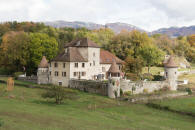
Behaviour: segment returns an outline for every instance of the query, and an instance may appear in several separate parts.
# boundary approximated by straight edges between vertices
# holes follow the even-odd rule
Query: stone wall
[[[133,82],[129,80],[121,80],[120,83],[120,87],[123,91],[124,92],[131,91],[132,93],[132,88],[134,88],[133,93],[133,94],[137,94],[144,93],[144,92],[151,93],[155,91],[156,90],[157,90],[161,89],[165,87],[169,87],[169,83],[166,81],[143,81]]]
[[[72,88],[78,89],[85,92],[100,94],[100,95],[107,96],[108,94],[108,83],[106,82],[101,81],[85,80],[77,80],[73,79],[69,81],[69,87]]]
[[[18,77],[17,80],[26,81],[30,82],[37,83],[37,77],[35,76],[29,76],[25,77]]]

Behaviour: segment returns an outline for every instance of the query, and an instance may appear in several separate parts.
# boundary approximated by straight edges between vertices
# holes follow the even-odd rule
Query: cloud
[[[135,25],[149,31],[163,27],[191,25],[195,23],[195,12],[194,8],[195,2],[194,0],[16,0],[1,0],[0,5],[0,20],[3,21],[17,20],[18,21],[53,21],[58,20],[77,21],[81,21],[94,22],[103,24],[109,22],[125,22],[130,24]]]

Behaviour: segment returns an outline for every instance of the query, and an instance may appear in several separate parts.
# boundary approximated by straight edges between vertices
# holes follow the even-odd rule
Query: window
[[[66,72],[62,72],[62,77],[66,77]]]
[[[86,72],[82,72],[82,76],[86,76]]]
[[[177,72],[174,73],[177,74]]]
[[[84,68],[85,67],[85,63],[82,63],[82,67]]]
[[[58,63],[54,63],[54,67],[58,67]]]
[[[75,63],[75,68],[78,68],[78,63]]]
[[[119,64],[119,70],[121,70],[121,66]]]
[[[59,86],[62,86],[62,82],[59,82]]]
[[[90,66],[92,66],[92,63],[90,63]]]
[[[75,72],[73,74],[75,78],[77,76],[77,72]]]
[[[106,71],[105,67],[102,67],[102,72],[106,72]]]
[[[63,64],[63,68],[65,68],[66,64],[64,62]]]
[[[55,71],[55,76],[58,76],[58,71]]]
[[[51,75],[51,70],[50,72],[50,77]]]
[[[95,61],[93,61],[93,65],[95,66]]]
[[[95,57],[95,51],[93,54],[93,57]]]

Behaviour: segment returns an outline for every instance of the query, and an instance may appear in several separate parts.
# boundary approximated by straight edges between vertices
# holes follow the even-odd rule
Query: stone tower
[[[111,98],[116,98],[116,93],[118,98],[119,96],[120,98],[120,71],[118,66],[114,60],[111,66],[108,71],[108,77],[109,81],[108,86],[108,97]]]
[[[47,60],[45,56],[43,56],[41,61],[38,67],[37,78],[37,83],[40,84],[48,84],[49,82],[48,68],[48,64]]]
[[[169,56],[171,57],[166,61],[168,62],[164,63],[165,75],[166,80],[169,82],[170,86],[170,90],[177,90],[177,84],[178,70],[178,66],[176,62],[177,61],[175,61],[173,56]]]

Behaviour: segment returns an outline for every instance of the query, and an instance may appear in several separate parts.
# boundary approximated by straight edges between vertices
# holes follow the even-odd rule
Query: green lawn
[[[154,75],[159,75],[159,73],[164,71],[164,68],[162,67],[151,67],[150,69],[150,73]],[[144,67],[142,71],[143,75],[145,73],[148,73],[148,68],[146,67]]]
[[[43,99],[40,95],[46,90],[35,88],[27,88],[19,86],[15,86],[14,91],[8,93],[4,96],[0,98],[0,123],[3,122],[3,124],[0,129],[13,130],[43,130],[47,129],[50,130],[79,129],[84,130],[99,129],[111,129],[115,130],[123,129],[128,130],[126,129],[153,130],[160,129],[164,130],[173,129],[189,130],[195,128],[195,118],[188,116],[184,116],[177,114],[169,112],[162,111],[147,107],[143,104],[131,104],[127,102],[120,102],[119,101],[120,105],[114,100],[99,95],[91,94],[86,93],[75,90],[78,94],[77,98],[70,100],[65,100],[63,105],[55,105],[49,100]],[[4,87],[4,84],[0,84],[0,87]],[[11,94],[11,96],[15,98],[9,98]]]
[[[153,102],[156,104],[160,104],[162,106],[168,106],[170,109],[184,112],[188,112],[189,114],[189,112],[195,114],[195,97],[187,97],[185,98],[169,99],[164,100],[160,101],[157,101]]]

